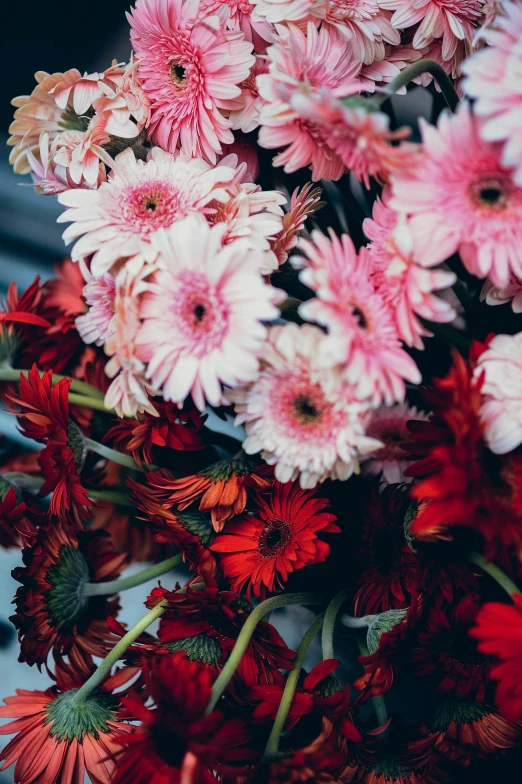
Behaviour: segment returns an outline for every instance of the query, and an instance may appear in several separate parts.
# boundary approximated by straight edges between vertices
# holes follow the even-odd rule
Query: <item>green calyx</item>
[[[11,368],[15,363],[14,361],[19,352],[21,344],[21,340],[15,329],[7,327],[9,328],[0,328],[0,367],[5,368]]]
[[[328,675],[317,684],[314,691],[321,697],[326,698],[330,697],[343,689],[343,684],[339,680],[339,679],[332,675]]]
[[[445,732],[452,723],[460,725],[465,724],[471,724],[480,720],[493,712],[493,708],[486,704],[467,701],[460,702],[455,700],[450,700],[438,705],[428,723],[428,729],[432,732]]]
[[[399,763],[396,755],[389,753],[383,753],[382,756],[378,757],[371,766],[366,769],[372,770],[376,777],[382,776],[386,782],[391,782],[395,781],[402,782],[406,780],[406,776],[411,773],[411,769]]]
[[[0,475],[0,500],[2,503],[5,499],[10,489],[13,488],[15,491],[17,502],[19,504],[22,500],[20,490],[13,484],[6,479]]]
[[[84,115],[77,115],[72,106],[68,105],[62,115],[61,121],[58,123],[63,130],[75,130],[85,132],[89,125],[90,120],[94,115],[94,110],[91,108],[86,111]]]
[[[254,462],[241,458],[234,459],[218,461],[200,472],[200,476],[207,477],[215,481],[223,480],[228,481],[233,474],[241,477],[250,474],[254,467]]]
[[[372,654],[379,648],[380,639],[383,633],[391,631],[395,626],[406,618],[407,614],[407,610],[389,610],[375,616],[368,624],[367,637],[367,645],[369,653]]]
[[[176,514],[180,522],[187,531],[197,537],[204,546],[209,546],[214,538],[215,532],[208,516],[203,513],[197,512],[181,512],[177,511]]]
[[[46,594],[46,604],[52,625],[59,628],[65,633],[72,632],[79,622],[85,617],[88,607],[88,598],[84,592],[84,586],[91,579],[88,564],[81,552],[72,545],[61,547],[58,563],[49,569],[46,578],[51,587]]]
[[[419,510],[419,504],[414,500],[412,500],[406,512],[404,519],[404,532],[406,541],[409,547],[414,553],[417,552],[415,546],[415,539],[411,533],[411,528],[412,524],[416,518]]]
[[[70,421],[67,428],[68,443],[74,454],[78,472],[81,472],[84,466],[87,453],[87,447],[82,433],[79,427],[72,421]]]
[[[99,733],[105,733],[109,732],[108,722],[115,719],[117,703],[113,696],[101,691],[95,690],[79,701],[75,700],[79,689],[72,689],[60,695],[46,706],[46,723],[51,725],[49,731],[51,736],[70,742],[75,739],[82,743],[85,734],[97,738]]]
[[[118,154],[130,146],[133,150],[137,159],[145,160],[147,152],[144,146],[144,144],[146,137],[146,133],[144,129],[140,134],[132,138],[123,138],[111,135],[109,142],[103,145],[104,148],[113,159]]]
[[[187,659],[208,665],[217,666],[221,658],[222,654],[221,648],[216,640],[204,634],[200,634],[193,637],[184,638],[169,642],[165,646],[170,652],[175,653],[181,651],[185,653]]]

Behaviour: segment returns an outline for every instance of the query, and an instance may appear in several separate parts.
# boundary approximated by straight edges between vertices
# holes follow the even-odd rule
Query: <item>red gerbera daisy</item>
[[[21,647],[20,660],[40,666],[47,662],[48,654],[52,651],[55,656],[66,654],[77,672],[88,675],[92,667],[92,656],[104,657],[117,641],[107,625],[107,615],[115,615],[119,607],[117,599],[104,596],[86,596],[83,589],[86,583],[112,580],[117,578],[126,559],[125,555],[117,555],[113,550],[110,539],[104,532],[78,532],[57,523],[46,529],[40,529],[36,545],[23,553],[24,566],[13,570],[13,577],[22,584],[15,596],[16,614],[10,619],[18,630]]]
[[[124,706],[143,723],[120,738],[122,748],[116,756],[117,768],[114,784],[179,784],[190,781],[199,784],[216,781],[209,769],[239,776],[243,770],[238,766],[247,763],[253,756],[247,747],[249,737],[240,719],[227,719],[219,710],[204,716],[211,694],[211,676],[209,671],[188,660],[181,652],[172,657],[157,657],[153,670],[146,664],[144,670],[147,691],[154,701],[154,708],[147,707],[136,698],[123,699]]]
[[[210,511],[213,526],[216,531],[221,531],[228,520],[244,511],[247,501],[247,490],[254,490],[258,492],[267,492],[273,483],[273,470],[269,465],[256,466],[253,461],[243,458],[218,461],[195,474],[178,479],[165,477],[157,474],[150,474],[148,478],[149,484],[160,491],[162,499],[178,506],[179,510],[183,510],[199,499],[199,511]]]
[[[256,497],[256,511],[227,525],[227,532],[218,536],[211,546],[210,550],[222,553],[221,566],[225,575],[230,581],[232,589],[239,591],[247,585],[247,595],[264,596],[286,582],[290,573],[307,565],[325,561],[331,547],[317,537],[317,532],[330,533],[341,532],[334,523],[336,516],[326,510],[329,501],[318,496],[312,491],[303,490],[297,482],[283,484],[275,481],[270,498],[266,500],[260,496]]]
[[[481,608],[476,619],[476,625],[470,632],[471,636],[479,641],[478,649],[484,654],[493,656],[500,661],[491,671],[491,677],[498,681],[495,700],[502,714],[511,722],[522,718],[522,680],[520,676],[522,665],[522,595],[512,595],[514,604],[510,605],[494,602],[487,603]]]
[[[79,427],[69,418],[69,403],[68,394],[71,382],[69,379],[63,379],[53,386],[51,369],[41,377],[37,368],[34,364],[26,377],[21,373],[19,395],[8,395],[10,401],[22,409],[17,415],[21,424],[24,435],[46,445],[38,459],[45,481],[39,495],[44,496],[52,492],[50,511],[61,520],[73,519],[79,524],[87,518],[87,510],[92,504],[87,495],[87,490],[81,485],[80,474],[85,458],[85,450]]]

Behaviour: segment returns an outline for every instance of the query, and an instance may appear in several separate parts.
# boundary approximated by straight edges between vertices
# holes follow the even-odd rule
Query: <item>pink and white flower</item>
[[[454,309],[444,300],[434,295],[434,291],[450,287],[455,283],[456,277],[454,273],[448,270],[427,268],[419,264],[414,254],[413,239],[404,214],[399,214],[389,207],[389,189],[383,191],[383,200],[376,199],[373,208],[373,217],[365,219],[363,226],[364,232],[372,243],[368,246],[375,288],[389,305],[393,314],[399,337],[409,346],[419,349],[423,348],[422,336],[432,335],[419,321],[419,317],[434,322],[446,323],[452,321],[456,315]]]
[[[303,116],[294,98],[326,91],[328,95],[344,97],[359,92],[360,86],[357,77],[361,65],[352,60],[349,48],[339,34],[326,28],[319,30],[309,22],[306,35],[294,24],[280,29],[281,37],[279,42],[268,48],[269,73],[257,76],[257,84],[263,103],[260,115],[259,145],[269,149],[287,147],[273,159],[273,166],[282,166],[288,174],[311,164],[313,179],[338,180],[345,171],[345,164],[327,143],[324,132],[315,115]]]
[[[353,52],[353,58],[367,65],[377,61],[381,61],[385,58],[386,44],[396,46],[400,44],[400,34],[391,23],[389,14],[385,10],[381,0],[329,0],[325,20],[326,24],[334,26],[348,40]]]
[[[261,369],[255,381],[227,393],[227,398],[233,402],[237,413],[236,424],[245,426],[247,436],[243,446],[247,454],[261,453],[263,459],[275,468],[275,477],[282,482],[300,479],[302,488],[311,488],[328,478],[344,480],[358,470],[359,458],[380,447],[380,442],[364,435],[370,412],[369,404],[356,399],[353,389],[343,380],[341,374],[335,369],[325,370],[319,362],[325,337],[319,328],[309,325],[288,324],[271,327],[261,357]]]
[[[407,458],[403,445],[411,440],[411,434],[407,427],[407,423],[412,420],[427,421],[428,416],[404,402],[389,406],[382,406],[372,412],[371,418],[367,427],[367,435],[382,442],[383,446],[363,459],[362,470],[362,475],[382,475],[383,484],[392,484],[412,481],[410,477],[405,477],[404,472],[413,461]]]
[[[157,254],[151,243],[151,235],[159,229],[168,227],[191,212],[204,211],[209,202],[223,202],[230,198],[224,186],[235,178],[235,170],[223,164],[215,168],[202,159],[191,159],[182,153],[173,155],[158,148],[153,148],[146,163],[136,159],[133,151],[129,148],[117,156],[113,164],[113,171],[108,180],[97,191],[72,190],[59,195],[59,202],[69,208],[58,218],[59,222],[72,222],[62,235],[66,243],[77,240],[70,255],[74,261],[93,254],[90,271],[96,278],[109,270],[119,258],[138,257],[144,262],[153,262]]]
[[[140,0],[128,16],[131,27],[131,39],[139,66],[139,75],[151,106],[151,120],[148,134],[156,144],[172,153],[181,145],[186,154],[215,163],[222,143],[229,144],[233,142],[231,123],[220,111],[232,99],[240,95],[240,84],[247,78],[255,60],[252,54],[252,43],[245,41],[243,33],[225,29],[224,21],[215,15],[200,20],[198,3],[193,0],[172,0],[168,3],[158,0]]]
[[[248,243],[238,240],[223,247],[223,235],[226,230],[226,223],[210,227],[202,216],[192,215],[153,236],[152,240],[159,253],[159,269],[147,285],[147,292],[140,307],[140,316],[143,322],[136,340],[139,357],[148,364],[146,374],[156,389],[161,389],[165,399],[181,405],[190,393],[198,409],[204,410],[207,400],[212,406],[222,403],[222,384],[231,387],[254,379],[258,370],[258,357],[267,333],[263,322],[276,318],[279,312],[274,303],[280,300],[280,292],[264,282],[259,270],[262,262],[261,253],[250,248]]]
[[[522,313],[522,281],[516,278],[512,277],[507,285],[501,288],[497,286],[490,280],[486,280],[483,286],[480,296],[480,301],[485,301],[488,305],[493,306],[505,304],[511,301],[512,308],[514,313]]]
[[[93,277],[85,263],[80,262],[84,278],[86,282],[82,293],[88,309],[86,313],[77,317],[75,323],[82,340],[87,344],[94,343],[99,346],[103,345],[108,339],[114,330],[115,316],[116,282],[113,276],[106,272],[98,278]]]
[[[404,400],[406,380],[417,385],[421,380],[421,375],[414,361],[402,348],[394,321],[391,307],[376,289],[371,276],[371,264],[367,250],[362,248],[358,257],[349,235],[342,235],[341,240],[331,232],[329,239],[318,230],[311,234],[312,242],[302,237],[299,246],[306,258],[294,257],[294,263],[304,264],[300,276],[301,281],[315,292],[316,297],[303,303],[298,310],[304,319],[314,321],[328,329],[322,353],[322,364],[328,366],[341,365],[343,374],[361,399],[369,399],[374,406]]]
[[[505,142],[502,158],[503,165],[516,168],[515,181],[522,187],[522,79],[522,54],[520,42],[522,37],[522,8],[521,3],[504,1],[501,5],[501,11],[492,27],[481,32],[481,38],[489,45],[468,59],[462,68],[465,75],[464,88],[468,95],[476,99],[474,106],[476,113],[484,119],[480,133],[485,140]]]
[[[484,383],[482,389],[484,400],[481,410],[481,416],[485,429],[486,439],[491,450],[498,455],[510,452],[522,443],[522,332],[513,335],[496,335],[490,343],[487,350],[480,355],[475,372],[476,377],[484,376]]]
[[[271,25],[263,20],[253,20],[254,5],[248,0],[200,0],[198,18],[203,19],[214,14],[224,16],[227,28],[233,30],[238,30],[244,33],[246,40],[253,43],[255,54],[262,54],[265,50],[268,43],[274,40],[275,36]]]
[[[502,165],[502,146],[498,143],[484,141],[481,136],[481,124],[467,103],[462,102],[454,116],[443,111],[436,128],[420,120],[424,154],[413,169],[393,172],[392,181],[392,197],[389,204],[393,209],[410,214],[409,225],[413,234],[416,257],[423,266],[432,266],[445,260],[458,251],[466,268],[479,277],[488,276],[499,287],[506,286],[513,275],[522,279],[522,188],[515,183],[512,170]]]

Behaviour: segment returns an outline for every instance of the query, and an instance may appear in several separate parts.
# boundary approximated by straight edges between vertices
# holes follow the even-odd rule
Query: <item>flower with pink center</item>
[[[406,459],[406,454],[403,445],[411,441],[411,434],[407,427],[407,423],[412,420],[427,421],[427,415],[404,402],[389,406],[382,406],[373,411],[366,431],[368,436],[382,442],[382,447],[364,458],[362,469],[363,474],[376,476],[381,474],[384,484],[392,484],[412,481],[410,477],[405,477],[404,472],[413,460]]]
[[[294,257],[294,261],[304,267],[300,274],[301,281],[315,292],[316,297],[305,302],[298,308],[302,317],[326,327],[329,333],[325,338],[321,361],[326,366],[339,365],[346,380],[352,385],[360,399],[369,399],[374,406],[404,400],[405,380],[418,385],[421,375],[414,361],[402,348],[394,321],[392,309],[375,287],[371,275],[371,264],[367,250],[362,248],[358,257],[349,235],[342,235],[341,240],[330,231],[330,240],[318,230],[311,234],[312,241],[302,238],[299,244],[305,258]]]
[[[268,339],[263,347],[260,372],[254,382],[227,392],[227,398],[235,404],[236,424],[245,426],[247,436],[243,446],[247,454],[261,453],[263,459],[275,468],[275,476],[281,483],[299,479],[302,488],[311,488],[328,478],[344,480],[358,470],[359,458],[380,447],[380,442],[365,435],[365,430],[370,414],[369,402],[357,400],[354,391],[336,369],[325,370],[320,361],[325,337],[321,330],[311,325],[288,324],[270,328]]]
[[[59,222],[72,222],[62,235],[66,244],[81,237],[74,245],[71,256],[74,261],[92,254],[91,271],[95,278],[109,270],[118,259],[125,257],[137,257],[146,262],[153,262],[157,254],[151,243],[152,234],[161,228],[166,228],[191,212],[203,211],[209,202],[223,202],[230,198],[224,186],[235,178],[235,170],[225,165],[215,167],[201,159],[191,159],[182,153],[173,155],[158,148],[153,148],[146,162],[136,159],[133,150],[129,148],[116,157],[110,178],[95,191],[71,190],[59,196],[59,202],[69,208],[58,218]]]
[[[486,280],[483,286],[480,296],[480,301],[485,301],[488,305],[493,306],[505,304],[511,301],[512,309],[514,313],[522,313],[522,281],[516,277],[512,276],[507,286],[501,288],[497,286],[490,280]]]
[[[246,40],[252,42],[255,54],[262,54],[265,50],[268,43],[274,40],[275,36],[272,27],[265,21],[261,20],[253,21],[252,14],[254,7],[249,0],[200,0],[198,18],[202,19],[215,14],[224,17],[227,29],[238,30],[244,33]]]
[[[306,219],[323,206],[320,200],[322,192],[320,188],[315,188],[309,183],[300,190],[296,188],[292,195],[288,212],[284,216],[282,223],[282,228],[272,244],[272,249],[276,256],[280,266],[288,259],[290,251],[297,246],[299,237],[303,230]]]
[[[457,251],[469,272],[480,277],[488,276],[499,287],[506,286],[513,275],[522,279],[522,189],[513,180],[513,170],[501,165],[502,146],[498,143],[484,141],[481,136],[481,121],[473,114],[468,102],[462,102],[453,116],[443,111],[435,128],[421,119],[420,124],[423,141],[423,153],[416,166],[408,170],[393,172],[391,208],[410,215],[409,225],[413,235],[416,259],[424,266],[432,266],[447,259]]]
[[[262,254],[241,240],[222,246],[226,223],[210,227],[202,216],[191,215],[152,237],[159,254],[159,269],[148,284],[139,314],[143,322],[136,340],[139,357],[148,364],[146,373],[156,389],[161,389],[165,399],[181,405],[190,393],[197,407],[203,411],[207,400],[212,406],[222,403],[222,384],[231,387],[252,380],[258,372],[258,357],[266,336],[266,327],[262,324],[277,317],[279,312],[275,306],[282,293],[265,283],[259,271],[262,263]]]
[[[442,38],[442,56],[445,61],[453,58],[459,42],[463,41],[470,47],[472,43],[482,14],[483,0],[380,0],[380,6],[384,9],[394,11],[391,22],[396,29],[404,29],[418,24],[413,40],[413,48],[422,49],[436,39]]]
[[[148,134],[156,144],[172,153],[181,145],[186,154],[215,163],[222,143],[229,144],[233,142],[231,123],[220,111],[231,100],[240,95],[240,84],[247,78],[255,60],[252,54],[252,43],[245,41],[243,32],[226,30],[222,19],[215,16],[200,20],[198,3],[191,0],[172,0],[168,4],[162,0],[140,0],[128,16],[131,27],[131,39],[139,66],[139,75],[151,105],[151,119]]]
[[[116,283],[114,277],[107,272],[98,278],[93,277],[85,263],[81,262],[82,272],[86,282],[82,294],[88,308],[87,312],[77,317],[75,323],[82,340],[87,344],[94,343],[99,346],[103,345],[112,333],[115,320]]]
[[[383,200],[376,199],[373,206],[373,217],[365,219],[363,226],[364,232],[372,243],[368,246],[373,276],[373,282],[378,292],[389,305],[393,314],[399,337],[409,346],[419,349],[423,348],[422,336],[432,336],[419,320],[419,317],[434,322],[446,323],[454,320],[456,314],[449,303],[433,294],[434,291],[450,287],[455,283],[456,277],[454,273],[446,270],[426,268],[417,263],[414,253],[412,236],[406,220],[406,216],[397,213],[389,207],[389,189],[383,191]]]
[[[475,372],[476,377],[484,377],[484,382],[481,390],[484,396],[484,401],[481,408],[481,416],[485,429],[486,439],[491,450],[497,454],[506,454],[522,444],[522,331],[514,335],[496,335],[489,344],[488,349],[480,355]]]
[[[481,126],[481,135],[487,141],[505,141],[502,159],[503,165],[516,167],[515,181],[522,186],[522,82],[520,76],[522,69],[522,54],[520,42],[522,37],[522,6],[517,2],[505,2],[501,4],[502,13],[497,16],[493,27],[481,31],[481,38],[489,45],[468,59],[462,68],[465,76],[464,89],[469,96],[476,99],[474,106],[476,113],[485,120]]]
[[[297,27],[291,24],[280,30],[280,41],[267,49],[270,73],[257,76],[258,91],[263,101],[259,118],[261,126],[258,139],[261,146],[269,149],[287,147],[273,159],[273,166],[283,166],[285,172],[290,173],[310,165],[312,170],[312,179],[338,180],[346,170],[343,162],[327,143],[324,131],[313,115],[304,116],[292,99],[300,95],[317,94],[324,91],[330,95],[344,97],[361,91],[357,76],[361,65],[353,61],[347,44],[338,33],[327,28],[318,29],[309,22],[306,35]]]
[[[349,42],[355,59],[367,65],[384,59],[386,43],[395,46],[400,45],[400,33],[390,22],[390,14],[383,10],[381,0],[329,0],[325,19],[325,23],[336,27]]]

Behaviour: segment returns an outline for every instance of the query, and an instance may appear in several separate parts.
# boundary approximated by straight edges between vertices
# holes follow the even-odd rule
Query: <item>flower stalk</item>
[[[429,73],[438,84],[448,106],[453,113],[459,102],[459,98],[454,88],[451,80],[442,67],[436,61],[426,58],[413,63],[398,74],[384,91],[385,95],[383,100],[385,100],[419,76],[425,73]]]
[[[53,373],[52,378],[53,385],[64,379],[70,380],[71,384],[70,388],[73,393],[75,392],[80,395],[103,401],[105,395],[102,391],[87,383],[67,376]],[[19,382],[21,374],[27,378],[28,370],[8,368],[0,368],[0,381],[12,381]],[[39,370],[40,376],[44,376],[44,371]]]
[[[338,613],[345,601],[349,600],[351,593],[347,590],[343,590],[334,597],[328,606],[325,612],[324,622],[322,628],[322,651],[323,659],[330,659],[334,657],[334,648],[333,641],[334,629]]]
[[[109,582],[87,583],[84,586],[84,594],[87,596],[99,596],[115,594],[140,585],[169,572],[183,562],[183,555],[181,553],[130,576]]]
[[[488,561],[480,554],[476,552],[470,552],[467,557],[470,562],[478,566],[494,580],[512,597],[515,595],[519,595],[522,593],[515,583],[496,565]]]

